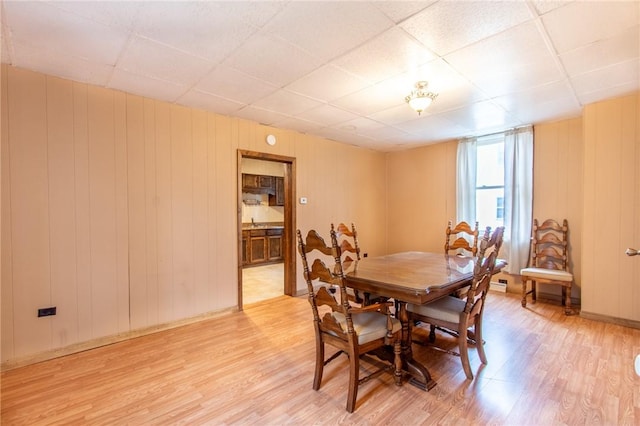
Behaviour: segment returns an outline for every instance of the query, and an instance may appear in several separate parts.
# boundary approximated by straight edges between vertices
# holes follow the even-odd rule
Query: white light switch
[[[307,198],[305,197],[300,197],[300,204],[307,204]]]

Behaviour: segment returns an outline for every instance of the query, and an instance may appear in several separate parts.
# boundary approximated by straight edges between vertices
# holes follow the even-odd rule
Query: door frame
[[[243,288],[242,259],[242,159],[246,158],[284,163],[284,190],[285,194],[284,207],[283,251],[284,259],[284,295],[294,296],[297,290],[296,279],[296,244],[295,240],[296,220],[295,186],[296,178],[296,158],[280,155],[238,149],[237,154],[237,255],[238,261],[237,269],[238,281],[238,309],[243,310],[242,292]]]

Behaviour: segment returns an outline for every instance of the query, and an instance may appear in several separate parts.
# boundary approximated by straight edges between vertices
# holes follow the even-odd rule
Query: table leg
[[[411,376],[409,383],[424,390],[431,390],[436,384],[425,366],[413,359],[412,352],[411,328],[409,322],[409,318],[405,302],[399,302],[399,319],[402,324],[402,344],[401,346],[403,362],[403,367]]]

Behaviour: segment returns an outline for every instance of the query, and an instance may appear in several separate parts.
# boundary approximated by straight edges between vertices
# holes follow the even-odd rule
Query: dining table
[[[398,307],[397,315],[402,324],[402,345],[403,369],[409,373],[411,384],[428,391],[436,385],[428,370],[424,365],[413,358],[411,346],[411,333],[410,320],[406,307],[406,303],[425,304],[450,295],[469,284],[472,280],[476,258],[439,253],[415,251],[408,251],[381,256],[363,258],[352,263],[345,272],[345,285],[364,293],[394,299]],[[507,263],[499,258],[494,269],[494,274],[500,271]]]

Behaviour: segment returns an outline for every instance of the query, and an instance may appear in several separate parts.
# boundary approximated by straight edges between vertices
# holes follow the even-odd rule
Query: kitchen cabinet
[[[242,262],[243,266],[252,266],[269,263],[275,263],[283,261],[283,228],[265,228],[261,229],[242,230]]]
[[[284,206],[284,177],[274,177],[274,186],[275,194],[269,196],[269,206]]]
[[[282,229],[267,229],[268,245],[268,261],[275,261],[282,260],[283,258],[282,242],[283,234]]]
[[[250,231],[246,230],[242,230],[242,264],[243,266],[249,264],[250,256]]]
[[[249,174],[242,174],[242,192],[253,193],[260,193],[275,194],[275,187],[274,176],[259,175]]]
[[[267,255],[268,245],[268,241],[266,235],[266,229],[259,230],[250,230],[250,260],[250,264],[264,263],[268,259]]]

